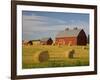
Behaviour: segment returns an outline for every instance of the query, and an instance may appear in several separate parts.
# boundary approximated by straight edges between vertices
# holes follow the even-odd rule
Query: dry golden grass
[[[54,45],[56,46],[50,45],[33,45],[31,46],[23,46],[23,50],[21,51],[23,51],[22,58],[23,59],[22,62],[22,67],[25,68],[34,68],[49,67],[60,67],[75,66],[85,66],[89,65],[89,46],[63,46],[65,45],[60,46]],[[49,59],[48,61],[41,63],[38,61],[38,56],[41,51],[48,51],[49,53],[50,58]],[[74,58],[72,59],[71,59],[68,57],[69,53],[69,51],[73,50],[71,49],[75,50]]]

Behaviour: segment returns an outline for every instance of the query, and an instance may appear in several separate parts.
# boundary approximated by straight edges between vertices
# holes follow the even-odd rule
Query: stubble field
[[[79,66],[88,66],[89,64],[89,48],[88,44],[87,46],[68,46],[60,45],[62,46],[54,45],[35,45],[29,46],[23,45],[22,50],[22,68],[24,69],[39,68],[43,68],[58,67],[68,67],[72,66],[70,67]],[[39,56],[42,51],[46,51],[49,53],[47,53],[48,55],[45,61],[40,61],[41,56],[40,58]],[[72,57],[69,56],[70,52],[71,51],[74,50]],[[46,57],[45,55],[44,59]]]

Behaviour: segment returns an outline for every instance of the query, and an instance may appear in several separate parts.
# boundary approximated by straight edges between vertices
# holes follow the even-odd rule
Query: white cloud
[[[68,28],[72,28],[71,29],[75,27],[81,28],[85,30],[86,34],[89,34],[89,24],[86,23],[86,22],[79,20],[69,20],[69,22],[67,21],[65,21],[58,19],[47,17],[42,16],[38,16],[34,14],[31,15],[33,16],[23,15],[23,36],[25,39],[40,38],[42,36],[49,36],[51,33],[51,36],[54,36],[54,33],[58,31],[63,30],[68,27]],[[50,31],[52,32],[49,32]]]
[[[48,17],[41,16],[31,15],[33,16],[23,15],[23,31],[38,31],[43,30],[43,31],[47,30],[51,30],[58,29],[58,30],[62,28],[62,30],[64,26],[65,28],[65,24],[66,22],[62,20],[52,18]]]

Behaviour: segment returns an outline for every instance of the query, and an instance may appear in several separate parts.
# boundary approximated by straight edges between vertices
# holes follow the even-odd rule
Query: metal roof
[[[47,41],[52,38],[43,38],[39,40],[42,41]]]
[[[62,37],[77,37],[80,31],[84,29],[68,29],[70,30],[66,30],[58,32],[58,34],[56,36],[57,38]]]

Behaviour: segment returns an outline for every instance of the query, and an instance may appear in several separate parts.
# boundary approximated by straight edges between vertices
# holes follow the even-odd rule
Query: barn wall
[[[77,45],[77,38],[75,37],[64,37],[62,38],[56,38],[56,44],[63,45]]]
[[[40,44],[45,45],[47,45],[47,42],[45,41],[40,41]]]
[[[40,43],[40,41],[32,41],[33,43],[33,45],[39,45]]]

